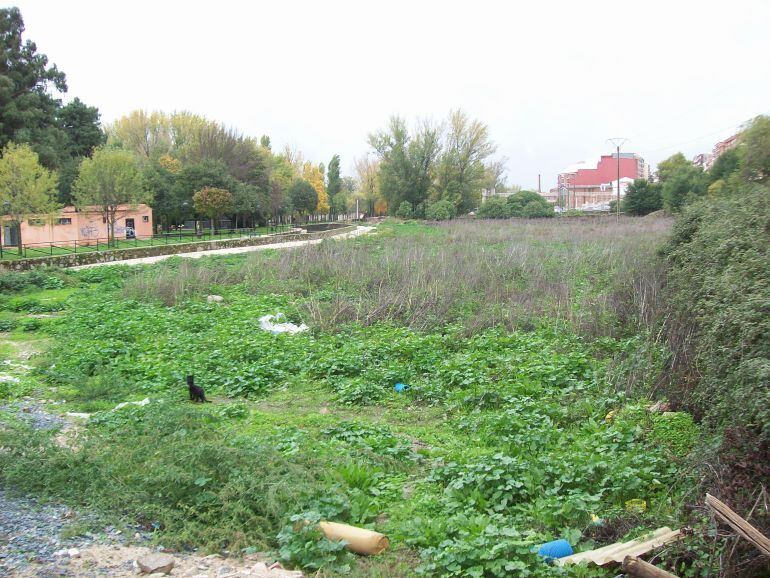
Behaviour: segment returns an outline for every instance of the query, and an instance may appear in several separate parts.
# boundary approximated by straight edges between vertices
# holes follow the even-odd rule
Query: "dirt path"
[[[163,255],[92,264],[72,267],[73,270],[85,269],[95,267],[111,265],[127,265],[152,264],[173,257],[196,258],[211,255],[227,255],[272,249],[287,249],[299,247],[306,245],[320,244],[324,239],[313,239],[302,241],[288,241],[263,245],[210,250],[176,254]],[[356,230],[327,237],[325,239],[347,239],[370,233],[376,227],[368,226],[357,226]]]

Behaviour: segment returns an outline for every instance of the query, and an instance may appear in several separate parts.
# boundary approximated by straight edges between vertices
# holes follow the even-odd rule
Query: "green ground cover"
[[[93,413],[75,448],[56,445],[53,433],[36,432],[6,415],[0,435],[0,481],[7,486],[101,511],[112,520],[154,529],[163,545],[212,551],[273,551],[286,563],[320,575],[403,576],[614,576],[614,571],[594,568],[557,569],[544,563],[531,549],[546,541],[566,537],[579,551],[685,520],[682,504],[693,482],[686,473],[686,459],[699,433],[689,414],[649,414],[642,384],[664,360],[663,352],[645,347],[638,320],[648,313],[649,300],[630,290],[661,241],[668,222],[636,220],[613,225],[591,223],[426,225],[384,224],[375,236],[290,251],[208,258],[192,263],[177,259],[140,269],[120,266],[2,278],[7,294],[0,303],[0,321],[13,320],[7,343],[44,338],[44,350],[25,384],[7,384],[2,396],[11,399],[30,392],[66,401],[58,410]],[[393,548],[381,556],[365,560],[322,538],[313,521],[328,519],[376,529],[388,534]],[[259,317],[279,312],[312,326],[306,334],[276,335],[259,330]],[[183,376],[193,373],[214,403],[199,405],[187,403]],[[117,403],[147,398],[151,404],[112,411]],[[628,500],[645,500],[644,513],[628,513]],[[206,302],[210,292],[224,296],[221,304]],[[631,393],[625,385],[631,378],[641,385]],[[39,326],[26,330],[20,325],[35,318]],[[405,392],[394,391],[396,382],[410,385]],[[678,553],[672,548],[667,559],[675,565]],[[29,317],[42,309],[52,317]]]

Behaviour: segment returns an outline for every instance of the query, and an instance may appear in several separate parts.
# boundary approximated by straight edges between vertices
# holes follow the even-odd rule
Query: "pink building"
[[[31,246],[56,244],[64,246],[96,244],[98,239],[99,243],[106,243],[108,236],[108,226],[100,211],[91,208],[79,210],[72,206],[66,206],[53,219],[44,216],[32,217],[25,220],[18,226],[3,222],[2,246],[18,246],[20,228],[22,244]],[[148,205],[140,204],[135,206],[121,205],[117,212],[118,219],[115,224],[115,239],[145,238],[153,235],[152,210]]]

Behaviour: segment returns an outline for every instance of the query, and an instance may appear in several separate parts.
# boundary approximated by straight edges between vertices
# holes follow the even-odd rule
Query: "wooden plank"
[[[770,557],[770,540],[752,525],[726,505],[718,499],[707,493],[705,502],[717,516],[734,529],[737,533],[750,542],[765,556]]]
[[[622,570],[631,576],[641,578],[677,578],[677,576],[659,568],[638,558],[630,556],[626,556],[622,564]]]

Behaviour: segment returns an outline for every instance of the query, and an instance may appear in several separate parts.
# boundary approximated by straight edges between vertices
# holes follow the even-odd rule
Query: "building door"
[[[126,218],[125,223],[125,230],[127,239],[132,239],[136,237],[135,226],[135,220],[132,218]]]
[[[5,246],[18,246],[19,242],[19,229],[18,225],[6,225],[3,227],[2,244]]]

